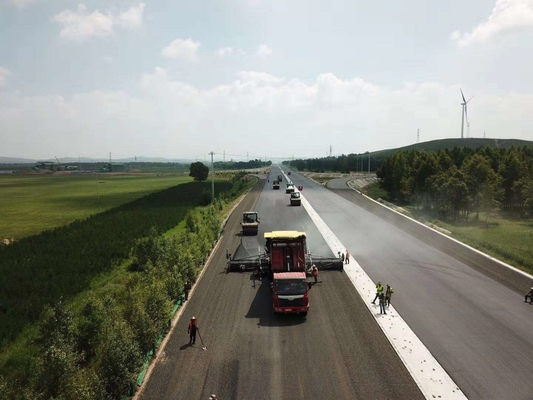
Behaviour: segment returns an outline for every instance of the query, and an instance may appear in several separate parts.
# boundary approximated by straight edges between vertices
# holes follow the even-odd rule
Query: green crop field
[[[18,239],[73,222],[131,201],[156,191],[162,190],[172,186],[192,181],[191,177],[176,174],[168,175],[141,174],[129,175],[111,175],[101,174],[97,175],[55,174],[53,175],[0,175],[0,240],[6,238]]]

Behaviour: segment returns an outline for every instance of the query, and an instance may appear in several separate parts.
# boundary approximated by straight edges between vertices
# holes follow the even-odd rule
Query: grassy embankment
[[[174,187],[149,195],[81,221],[17,241],[9,246],[0,247],[0,270],[4,278],[2,283],[3,305],[0,310],[2,353],[0,357],[0,375],[15,374],[19,376],[27,368],[27,363],[35,354],[36,349],[32,344],[37,332],[35,324],[45,303],[50,305],[61,298],[76,308],[88,295],[109,294],[128,284],[131,277],[128,267],[131,263],[131,251],[137,241],[149,234],[151,228],[155,228],[159,234],[172,230],[177,233],[176,226],[184,227],[183,220],[188,211],[198,206],[211,184],[194,182]],[[47,211],[43,216],[51,215],[56,227],[61,219],[56,216],[66,209],[73,213],[65,222],[72,219],[72,215],[83,216],[93,214],[95,210],[109,208],[123,199],[134,198],[146,193],[148,187],[166,186],[190,180],[186,178],[167,180],[169,177],[106,177],[106,182],[118,182],[95,198],[94,192],[89,194],[90,199],[84,199],[82,193],[92,184],[83,175],[80,182],[73,178],[44,181],[37,177],[26,177],[25,185],[14,177],[10,177],[11,189],[18,192],[18,196],[11,196],[11,203],[4,200],[4,205],[18,211],[10,214],[11,226],[18,226],[17,215],[24,224],[27,235],[32,224],[35,232],[43,229],[43,222],[33,221],[27,215],[40,210],[40,205],[31,199],[40,196]],[[216,183],[217,193],[232,186],[229,181]],[[52,182],[52,189],[44,182]]]
[[[409,211],[411,217],[420,220],[427,220],[451,232],[453,237],[473,247],[526,272],[533,273],[533,218],[517,219],[513,217],[509,217],[502,213],[499,217],[491,217],[485,224],[485,215],[480,212],[480,220],[474,220],[472,216],[469,222],[462,221],[455,223],[446,222],[431,218],[421,212],[408,206],[402,207]],[[375,199],[380,198],[388,200],[385,191],[380,187],[379,181],[365,188],[364,193]]]
[[[0,175],[0,222],[0,239],[11,238],[18,239],[50,229],[65,225],[69,223],[112,208],[157,191],[180,184],[193,181],[187,175],[150,175],[146,174],[130,175],[108,175],[104,174],[94,175],[56,174],[54,175]]]

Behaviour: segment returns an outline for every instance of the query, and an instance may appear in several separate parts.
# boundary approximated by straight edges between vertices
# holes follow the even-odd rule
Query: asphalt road
[[[469,399],[533,399],[533,381],[529,367],[533,358],[533,306],[523,303],[523,294],[531,284],[531,280],[510,270],[496,270],[473,260],[468,254],[453,251],[444,244],[445,239],[436,241],[420,234],[413,235],[409,228],[378,211],[379,206],[352,190],[327,190],[293,172],[291,178],[295,183],[304,185],[304,194],[314,208],[374,281],[380,280],[393,286],[395,290],[393,301],[396,309]],[[338,187],[345,187],[342,181]]]
[[[225,251],[234,252],[239,242],[240,221],[243,211],[256,209],[261,219],[259,237],[262,244],[264,231],[279,230],[304,230],[308,236],[308,244],[313,254],[331,256],[329,249],[302,207],[291,207],[284,190],[275,191],[271,189],[272,177],[278,173],[274,167],[269,183],[261,179],[228,220],[220,247],[214,255],[167,344],[141,396],[142,399],[207,399],[213,392],[221,399],[419,399],[423,396],[344,273],[337,271],[323,271],[319,277],[320,284],[313,286],[310,292],[311,311],[306,319],[299,316],[275,316],[272,311],[268,280],[258,281],[252,273],[225,273]],[[199,341],[192,347],[188,347],[187,322],[193,314],[197,317],[202,336],[208,349],[204,352]]]

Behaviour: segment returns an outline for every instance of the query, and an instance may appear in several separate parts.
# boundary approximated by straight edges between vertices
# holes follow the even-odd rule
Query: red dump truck
[[[306,316],[309,310],[310,306],[309,307],[308,285],[305,272],[285,272],[281,273],[274,273],[272,285],[273,309],[275,313],[297,313]]]

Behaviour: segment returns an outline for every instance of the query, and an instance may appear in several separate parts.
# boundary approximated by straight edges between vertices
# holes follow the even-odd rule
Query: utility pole
[[[214,174],[215,176],[214,168],[213,157],[215,153],[213,152],[208,153],[211,155],[211,160],[212,178],[212,201],[213,203],[215,198],[214,189]]]
[[[330,143],[329,153],[329,157],[332,157],[332,146]]]
[[[109,152],[109,164],[111,164],[112,160],[111,152]]]
[[[419,143],[419,138],[420,140],[419,133],[419,128],[417,131],[417,143]]]
[[[249,154],[247,151],[247,161],[249,161]]]

